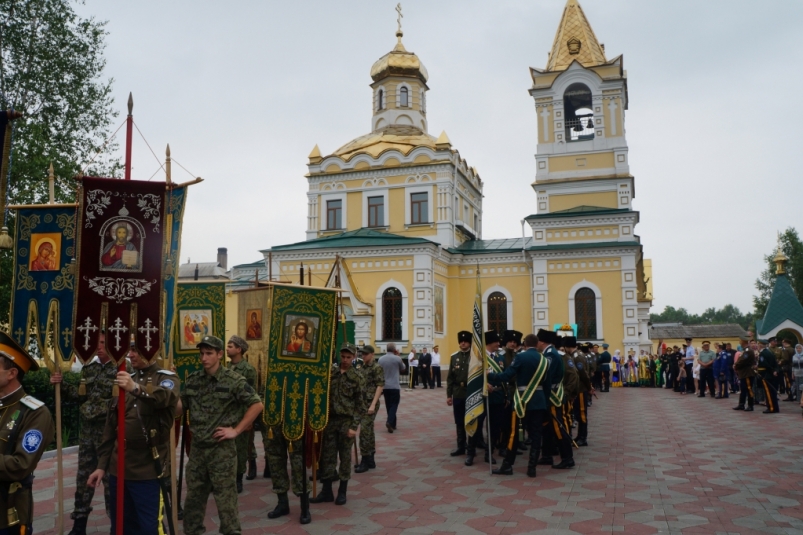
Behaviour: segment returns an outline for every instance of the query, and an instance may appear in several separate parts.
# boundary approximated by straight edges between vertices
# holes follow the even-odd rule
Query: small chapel
[[[347,315],[356,344],[373,344],[382,353],[391,341],[402,352],[437,346],[444,357],[457,350],[457,331],[470,329],[479,269],[485,330],[515,329],[525,333],[570,324],[580,341],[608,343],[626,353],[650,348],[648,323],[652,297],[651,260],[645,259],[640,238],[636,233],[640,213],[633,208],[636,181],[630,171],[625,121],[629,98],[622,54],[609,59],[577,0],[567,0],[545,67],[529,69],[538,130],[532,198],[533,214],[520,214],[529,226],[526,238],[483,239],[483,179],[443,132],[432,134],[427,117],[428,72],[418,55],[406,49],[400,25],[395,46],[370,67],[372,112],[368,131],[329,153],[315,146],[308,158],[306,241],[265,248],[263,270],[276,279],[298,282],[301,268],[326,274],[337,265]]]

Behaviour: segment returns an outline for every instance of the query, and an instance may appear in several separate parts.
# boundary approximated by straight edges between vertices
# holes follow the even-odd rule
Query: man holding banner
[[[466,386],[468,382],[469,363],[471,358],[472,334],[467,331],[460,331],[458,335],[459,351],[451,355],[448,374],[446,379],[447,387],[447,405],[453,408],[457,439],[457,448],[450,453],[452,457],[466,454],[467,440],[465,425],[466,399]]]

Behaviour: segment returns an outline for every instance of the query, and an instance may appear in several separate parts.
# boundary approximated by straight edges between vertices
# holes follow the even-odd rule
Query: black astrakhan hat
[[[558,338],[557,334],[553,331],[543,329],[539,329],[537,336],[538,340],[544,343],[552,344],[556,344]]]
[[[505,344],[512,341],[516,342],[517,345],[521,345],[521,342],[523,335],[522,333],[514,330],[507,330],[503,332],[502,339],[502,343]]]
[[[458,333],[458,342],[465,342],[472,343],[472,333],[468,331],[461,331],[459,332]]]
[[[563,337],[563,346],[566,347],[577,347],[577,341],[576,337],[572,336],[565,336],[567,337]]]
[[[485,342],[486,346],[488,344],[496,343],[500,342],[500,338],[497,332],[495,331],[487,331],[484,335]]]

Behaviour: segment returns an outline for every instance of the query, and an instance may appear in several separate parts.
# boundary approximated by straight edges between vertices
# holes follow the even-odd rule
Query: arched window
[[[384,91],[383,89],[379,89],[377,97],[377,109],[380,110],[384,109]]]
[[[403,310],[402,305],[402,294],[400,290],[394,287],[390,287],[385,290],[382,295],[382,328],[383,340],[402,340],[402,314]]]
[[[421,111],[422,113],[426,113],[426,93],[423,89],[421,92],[420,100],[421,104]]]
[[[488,297],[487,303],[488,319],[488,329],[500,333],[508,329],[507,304],[507,299],[505,295],[500,292],[493,292]]]
[[[403,107],[408,107],[409,105],[409,91],[407,87],[402,87],[400,90],[400,106]]]
[[[592,95],[590,89],[585,85],[581,83],[574,83],[569,86],[564,94],[565,129],[566,133],[566,139],[570,141],[577,141],[594,139],[594,126],[592,106]]]
[[[575,320],[577,324],[577,335],[578,339],[593,340],[597,338],[596,294],[590,288],[584,287],[577,291],[574,298],[575,312]]]

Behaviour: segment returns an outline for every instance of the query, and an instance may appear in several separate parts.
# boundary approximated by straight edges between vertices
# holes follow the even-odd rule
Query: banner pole
[[[59,535],[63,535],[64,531],[64,526],[63,479],[63,458],[62,427],[61,392],[61,384],[56,382],[55,387],[56,423],[56,437],[57,459],[57,508],[58,514],[57,531]]]
[[[125,469],[125,390],[119,387],[118,410],[118,432],[117,436],[118,454],[117,479],[116,528],[116,535],[123,535],[124,515],[124,493]],[[131,157],[133,130],[133,98],[130,92],[128,102],[128,115],[126,121],[126,145],[125,168],[125,180],[131,180]],[[126,371],[126,361],[124,356],[118,366],[118,371]]]

